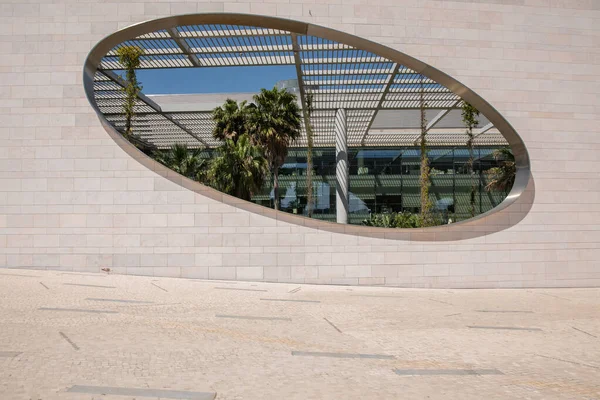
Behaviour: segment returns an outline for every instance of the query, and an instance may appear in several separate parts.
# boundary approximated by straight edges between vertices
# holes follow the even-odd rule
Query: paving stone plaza
[[[434,290],[300,285],[122,276],[48,271],[2,269],[0,277],[0,399],[214,399],[341,399],[358,398],[381,399],[600,399],[600,289],[564,289]]]

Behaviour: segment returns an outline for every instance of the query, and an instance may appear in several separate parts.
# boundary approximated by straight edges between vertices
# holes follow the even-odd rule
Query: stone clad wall
[[[433,0],[357,0],[274,2],[175,1],[103,2],[0,0],[0,267],[95,271],[108,267],[116,273],[161,276],[316,283],[453,287],[598,286],[600,281],[600,5],[598,1],[527,0],[445,1]],[[473,89],[505,116],[525,141],[531,159],[532,177],[526,194],[505,210],[473,223],[457,227],[465,239],[449,241],[442,235],[414,234],[410,240],[361,235],[349,231],[321,230],[251,212],[187,189],[151,171],[130,156],[107,134],[89,105],[82,86],[82,65],[91,47],[106,35],[137,22],[170,15],[201,12],[234,12],[278,16],[320,24],[386,44],[441,69]]]

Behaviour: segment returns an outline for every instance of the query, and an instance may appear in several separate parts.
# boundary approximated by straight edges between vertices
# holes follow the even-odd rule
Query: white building
[[[374,0],[366,4],[237,2],[225,1],[106,3],[75,3],[57,0],[50,3],[7,3],[0,4],[0,122],[0,267],[94,271],[109,267],[114,273],[217,279],[423,287],[487,287],[592,286],[600,284],[600,100],[600,7],[596,1],[560,2],[541,0],[440,1]],[[475,219],[447,226],[410,230],[388,230],[324,222],[275,211],[227,196],[176,175],[142,154],[99,117],[86,97],[85,84],[89,86],[103,55],[91,50],[99,43],[110,44],[106,36],[140,22],[188,13],[213,13],[168,20],[167,25],[246,22],[250,25],[310,34],[371,51],[397,63],[401,61],[446,86],[469,102],[484,101],[478,106],[513,147],[520,170],[514,190],[501,206]],[[134,27],[113,39],[121,41],[168,27],[160,21]],[[302,22],[288,23],[256,16],[274,16]],[[234,12],[253,16],[223,15]],[[365,42],[361,37],[390,48]]]

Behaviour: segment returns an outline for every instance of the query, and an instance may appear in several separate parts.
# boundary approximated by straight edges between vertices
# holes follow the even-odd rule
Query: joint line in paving
[[[270,317],[252,316],[230,315],[219,315],[219,314],[215,316],[218,318],[243,319],[252,320],[270,320],[287,321],[291,321],[291,318],[283,317]]]
[[[152,282],[150,282],[151,284],[152,285],[166,292],[167,292],[169,291]]]
[[[79,347],[65,334],[64,333],[59,331],[59,334],[72,346],[75,350],[79,350]]]
[[[97,310],[87,309],[65,308],[57,308],[45,307],[41,307],[37,309],[39,310],[48,311],[59,311],[72,312],[93,313],[105,313],[114,314],[118,313],[118,311],[106,310]]]
[[[599,338],[598,337],[590,333],[575,327],[572,327],[573,329],[590,336],[595,338]]]
[[[38,275],[30,275],[20,274],[0,273],[0,275],[7,276],[24,277],[41,277]]]
[[[63,273],[59,273],[59,275],[66,275],[85,276],[104,277],[108,276],[106,274],[96,273],[88,273],[80,272],[82,273],[76,272],[61,272]]]
[[[551,359],[559,361],[576,365],[583,366],[595,369],[600,369],[600,367],[588,364],[562,359],[549,356],[545,356],[540,354],[534,353],[536,355],[543,358]]]
[[[224,290],[229,290],[242,291],[246,291],[263,292],[267,292],[267,290],[261,289],[255,289],[241,288],[237,288],[219,287],[215,287],[215,289]]]
[[[75,385],[66,390],[67,392],[74,393],[81,393],[103,395],[109,395],[135,397],[147,397],[171,399],[209,400],[214,400],[216,397],[216,393],[204,392],[198,392],[171,390],[134,388],[116,387],[89,386],[79,385]]]
[[[394,372],[399,375],[416,376],[446,375],[504,375],[502,372],[496,369],[394,369]]]
[[[349,353],[321,352],[320,352],[291,351],[293,356],[307,356],[318,357],[341,358],[350,358],[373,359],[395,359],[395,356],[390,355],[378,354],[371,354]]]
[[[85,299],[90,301],[111,302],[125,303],[142,304],[153,304],[153,302],[147,301],[130,300],[116,299],[96,298],[87,298]]]
[[[266,301],[271,301],[290,302],[309,303],[321,303],[320,301],[312,300],[289,299],[287,299],[267,298],[262,298],[259,300]]]
[[[430,298],[428,300],[435,302],[441,303],[449,305],[454,305],[451,303],[443,301]]]
[[[324,320],[336,330],[340,333],[342,333],[342,332],[339,328],[326,318],[324,316]]]
[[[4,357],[9,358],[15,357],[21,354],[22,354],[22,352],[8,351],[0,351],[0,357]]]
[[[536,292],[538,294],[547,296],[552,297],[569,301],[571,301],[572,300],[564,297],[563,297],[550,294],[546,293]]]
[[[183,304],[181,302],[175,303],[159,303],[155,304],[155,303],[150,302],[147,304],[143,304],[135,305],[134,307],[138,308],[141,307],[149,307],[168,306]]]
[[[527,331],[542,331],[542,329],[541,328],[521,327],[517,327],[497,326],[468,326],[468,328],[473,329],[479,329],[500,330],[508,330]]]
[[[75,286],[89,287],[106,288],[117,288],[113,286],[97,285],[87,284],[69,283],[64,283],[64,285]]]
[[[529,311],[513,310],[476,310],[476,312],[485,313],[533,313],[533,311]]]

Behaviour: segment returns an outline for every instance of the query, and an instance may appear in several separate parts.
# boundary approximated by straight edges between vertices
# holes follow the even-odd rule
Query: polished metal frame
[[[408,55],[388,47],[347,33],[308,23],[278,18],[244,14],[210,13],[173,16],[135,24],[114,33],[101,40],[91,51],[85,61],[83,79],[86,96],[108,133],[123,149],[140,162],[157,173],[196,192],[243,209],[283,221],[327,231],[394,239],[436,241],[457,240],[480,236],[508,228],[522,219],[530,209],[534,195],[534,185],[530,172],[529,157],[524,143],[508,121],[487,102],[473,91],[443,72]],[[160,30],[171,32],[178,27],[197,24],[220,24],[250,26],[272,30],[286,31],[294,35],[306,35],[330,40],[372,53],[405,67],[442,85],[458,97],[472,104],[489,120],[489,124],[481,128],[480,135],[495,127],[504,137],[513,151],[517,167],[515,183],[509,194],[502,203],[493,209],[476,217],[449,225],[412,229],[391,229],[337,224],[294,215],[257,205],[222,193],[177,174],[148,157],[127,141],[109,120],[105,117],[97,103],[94,91],[95,77],[102,72],[99,68],[105,55],[121,43]],[[430,122],[430,128],[444,116],[440,115]],[[184,126],[180,126],[182,135],[189,135]],[[190,51],[182,46],[182,51]],[[194,63],[193,57],[189,62]]]

